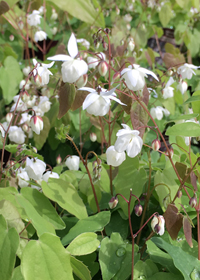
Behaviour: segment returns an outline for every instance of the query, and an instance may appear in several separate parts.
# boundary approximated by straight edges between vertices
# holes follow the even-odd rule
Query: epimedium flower
[[[46,173],[42,175],[42,180],[45,180],[43,181],[48,182],[49,178],[54,178],[58,179],[59,177],[58,173],[50,171],[47,171]]]
[[[143,88],[145,84],[145,77],[147,77],[147,75],[151,75],[152,77],[158,81],[159,81],[158,77],[151,71],[147,69],[143,68],[136,64],[133,64],[133,68],[132,65],[130,65],[126,68],[121,71],[121,75],[123,79],[124,78],[128,88],[134,91],[143,89]]]
[[[43,86],[44,85],[49,83],[49,78],[50,80],[49,76],[54,74],[49,70],[48,69],[52,67],[54,65],[54,61],[48,64],[42,63],[38,63],[36,59],[33,59],[33,63],[35,67],[36,65],[36,69],[33,70],[33,74],[36,75],[38,74],[41,78],[40,84]]]
[[[28,181],[30,180],[28,174],[24,168],[19,168],[17,176],[18,182],[18,184],[20,188],[26,187],[30,184],[29,183]]]
[[[166,109],[160,106],[156,106],[158,107],[153,107],[150,109],[150,113],[154,119],[161,120],[163,117],[163,115],[168,116],[170,115],[170,112]]]
[[[160,235],[160,236],[164,234],[165,228],[165,220],[163,216],[161,215],[157,216],[154,216],[151,222],[151,227],[154,232]]]
[[[41,117],[39,116],[33,116],[30,121],[30,125],[32,130],[37,134],[39,135],[41,130],[43,130],[43,121]]]
[[[25,142],[25,138],[26,136],[23,131],[21,127],[15,126],[11,126],[9,129],[8,136],[10,140],[11,141],[18,144],[23,144]]]
[[[88,66],[86,62],[80,59],[76,59],[74,58],[78,55],[78,51],[77,42],[74,34],[72,33],[68,42],[68,49],[69,55],[62,55],[62,54],[47,58],[49,60],[59,61],[63,61],[62,67],[61,69],[63,82],[73,83],[77,81],[82,75],[86,74],[88,70]]]
[[[100,87],[96,90],[92,88],[86,87],[82,87],[84,88],[79,88],[79,90],[84,90],[90,92],[86,97],[83,103],[83,110],[86,110],[90,114],[92,114],[96,116],[103,116],[107,114],[110,108],[111,102],[111,100],[113,100],[122,105],[127,105],[123,103],[117,98],[116,99],[116,95],[114,92],[116,88],[116,87],[109,91]]]
[[[141,137],[139,136],[140,132],[137,130],[131,130],[131,129],[128,125],[124,124],[122,124],[123,128],[118,131],[116,135],[117,137],[117,139],[114,146],[115,150],[119,153],[121,153],[126,150],[128,156],[132,158],[133,158],[138,155],[141,151],[143,145],[143,141]]]
[[[47,33],[41,30],[40,30],[36,32],[34,36],[34,40],[35,42],[42,41],[47,39]]]
[[[116,151],[114,146],[110,146],[106,151],[107,163],[108,165],[112,165],[112,166],[116,167],[122,164],[122,163],[126,158],[126,156],[124,151],[119,153],[119,152]]]
[[[31,159],[27,157],[26,160],[26,165],[25,169],[28,174],[29,178],[33,179],[34,180],[39,180],[43,177],[42,176],[46,169],[46,165],[43,161],[36,158],[34,160],[33,158]]]
[[[182,79],[191,79],[194,73],[195,76],[197,74],[193,71],[196,70],[200,67],[198,66],[196,66],[192,64],[185,63],[185,64],[181,66],[177,69],[177,73],[181,75]]]
[[[165,87],[163,90],[163,98],[165,99],[170,98],[174,96],[174,88],[170,86],[175,82],[174,80],[171,76]]]
[[[178,85],[177,84],[177,88],[183,95],[187,90],[188,86],[187,82],[183,81],[180,81]]]
[[[40,24],[41,14],[40,16],[40,11],[34,10],[33,11],[33,12],[27,16],[27,21],[30,26],[36,26]]]
[[[66,159],[65,164],[69,169],[70,170],[79,170],[79,166],[80,160],[79,156],[73,155],[74,156],[70,156]]]

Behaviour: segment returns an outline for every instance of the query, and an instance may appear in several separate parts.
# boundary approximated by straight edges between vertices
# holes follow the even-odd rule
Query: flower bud
[[[120,79],[121,75],[120,76],[120,72],[117,72],[113,75],[112,80],[113,81],[114,81],[118,79]]]
[[[33,116],[30,121],[30,125],[32,129],[35,133],[39,135],[41,130],[43,130],[43,121],[41,117],[39,116]]]
[[[190,197],[189,204],[193,209],[197,204],[197,201],[196,194],[191,198]]]
[[[119,10],[118,6],[115,7],[116,13],[118,16],[120,13],[120,8]]]
[[[161,145],[161,143],[159,139],[154,139],[152,142],[152,148],[154,151],[158,151],[160,149]]]
[[[177,193],[177,197],[180,198],[182,197],[182,191],[180,189]]]
[[[112,197],[108,204],[109,204],[109,208],[112,209],[113,209],[117,206],[118,202],[118,198],[116,197]]]
[[[174,151],[172,147],[169,148],[169,149],[171,157],[172,159],[174,152]],[[165,155],[169,157],[168,151],[166,151]]]
[[[165,230],[165,220],[163,216],[161,215],[157,216],[154,216],[151,222],[151,227],[154,232],[160,235],[163,235]]]
[[[31,70],[30,66],[26,66],[28,67],[23,68],[23,74],[26,76],[28,76]]]
[[[90,133],[90,139],[93,143],[94,142],[97,140],[97,135],[94,133]]]
[[[71,156],[66,159],[65,164],[69,169],[70,170],[79,170],[79,166],[80,160],[79,156],[78,156],[75,155]]]
[[[100,62],[98,66],[98,70],[101,76],[105,76],[108,70],[108,65],[106,61],[101,61],[103,62]]]
[[[9,40],[12,41],[14,40],[14,35],[12,33],[9,37]]]
[[[82,75],[76,82],[76,86],[79,88],[84,87],[86,84],[88,80],[88,75],[86,74]]]
[[[103,40],[102,46],[105,52],[108,48],[108,44],[104,41]]]
[[[135,211],[135,213],[138,217],[141,216],[142,212],[143,212],[143,208],[142,205],[138,204],[136,204],[134,209]]]
[[[133,40],[130,40],[128,44],[128,47],[129,51],[133,52],[132,51],[134,50],[135,46],[135,44]]]
[[[9,124],[12,119],[13,114],[10,112],[11,113],[7,113],[6,116],[6,120]]]
[[[34,153],[37,153],[37,149],[38,148],[34,147],[32,149]]]
[[[21,19],[18,23],[18,26],[20,30],[22,30],[24,26],[24,24],[22,20]]]
[[[22,128],[24,132],[28,132],[29,131],[29,127],[27,123],[24,123],[22,126]]]
[[[59,154],[57,158],[56,157],[56,162],[58,165],[61,164],[62,160],[61,156]]]

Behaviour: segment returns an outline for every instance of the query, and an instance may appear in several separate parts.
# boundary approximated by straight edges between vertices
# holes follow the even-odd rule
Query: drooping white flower
[[[31,70],[30,66],[26,66],[28,67],[23,68],[23,73],[25,76],[29,76],[27,75],[29,74]]]
[[[65,164],[69,169],[70,170],[79,170],[79,166],[80,160],[79,156],[73,155],[74,156],[70,156],[66,159]]]
[[[36,180],[40,180],[41,179],[44,172],[45,172],[46,166],[45,162],[36,158],[34,160],[33,158],[31,159],[27,157],[26,160],[26,165],[25,169],[28,174],[29,178]]]
[[[47,182],[48,182],[49,177],[50,178],[54,178],[58,179],[59,177],[58,173],[49,171],[46,172],[46,173],[42,175],[42,180],[43,180]]]
[[[124,124],[122,124],[123,128],[118,131],[116,135],[117,137],[117,139],[114,146],[115,150],[119,153],[121,153],[126,150],[128,156],[132,158],[138,155],[141,151],[143,145],[143,141],[141,137],[139,136],[140,132],[137,130],[131,130],[131,129],[128,125]]]
[[[55,62],[54,61],[48,64],[42,63],[38,63],[36,59],[33,59],[33,63],[35,67],[37,64],[37,68],[35,69],[34,70],[34,74],[35,76],[38,72],[38,74],[41,78],[41,84],[42,86],[49,83],[49,78],[50,80],[49,76],[52,75],[53,75],[51,71],[47,69],[50,68],[54,65]]]
[[[183,81],[180,81],[178,85],[177,84],[177,89],[180,90],[180,91],[183,95],[187,90],[188,86],[187,82]]]
[[[41,30],[39,31],[37,31],[34,36],[34,38],[35,42],[42,41],[47,39],[47,33]]]
[[[150,114],[152,115],[153,119],[161,120],[163,117],[163,108],[160,106],[156,106],[158,107],[152,107],[150,110]]]
[[[145,84],[145,77],[147,77],[147,75],[151,75],[153,77],[158,81],[159,81],[156,75],[151,71],[147,69],[140,67],[139,65],[133,64],[133,70],[131,65],[127,66],[129,67],[124,69],[121,71],[121,75],[123,79],[124,78],[128,88],[134,91],[143,89],[143,88]]]
[[[40,101],[38,105],[39,109],[45,113],[49,111],[51,106],[51,102],[50,102],[48,97],[46,96],[40,96]]]
[[[49,60],[60,61],[64,61],[64,62],[61,69],[63,82],[73,83],[77,81],[82,75],[86,74],[88,70],[88,66],[86,62],[80,59],[76,59],[74,58],[78,55],[78,51],[76,39],[73,33],[72,33],[70,38],[68,42],[68,51],[70,55],[56,55],[52,57],[46,58]]]
[[[116,95],[114,92],[116,88],[111,89],[113,90],[107,91],[102,88],[98,88],[100,89],[96,91],[95,89],[87,87],[84,87],[79,89],[80,90],[84,90],[89,92],[91,93],[87,95],[83,103],[83,110],[86,110],[90,114],[92,114],[96,116],[103,116],[107,114],[109,110],[111,104],[111,100],[113,100],[117,102],[122,105],[126,105],[125,104],[121,102],[117,97],[116,99]]]
[[[35,10],[31,13],[31,14],[27,16],[27,21],[30,26],[36,26],[40,24],[40,22],[41,16],[39,11]]]
[[[177,69],[177,73],[181,75],[182,79],[191,79],[193,74],[196,75],[196,74],[193,70],[193,69],[197,70],[199,67],[200,66],[196,66],[192,64],[185,63],[185,64],[181,66]]]
[[[165,99],[170,98],[174,96],[174,88],[170,86],[175,82],[174,80],[171,76],[167,83],[164,89],[163,90],[163,98]]]
[[[23,131],[21,127],[15,126],[11,126],[9,129],[8,136],[10,140],[11,141],[18,144],[23,144],[25,141],[26,136]]]
[[[26,187],[30,184],[29,183],[28,181],[30,180],[28,174],[24,168],[20,168],[18,171],[17,177],[18,179],[18,184],[20,188]]]
[[[25,90],[29,90],[30,88],[30,81],[27,81],[27,84],[25,80],[21,80],[20,85],[19,83],[19,87],[21,90],[24,86],[25,84]]]
[[[110,146],[106,151],[107,163],[108,165],[112,165],[112,166],[116,167],[122,164],[122,163],[126,158],[126,156],[124,151],[119,153],[119,152],[116,151],[114,146]]]
[[[157,216],[154,216],[151,222],[151,227],[154,232],[160,235],[160,236],[164,234],[165,228],[165,220],[163,216],[161,215]]]
[[[86,39],[80,38],[82,39],[77,39],[77,42],[80,43],[85,47],[87,48],[85,49],[89,49],[90,47],[90,41],[89,43]]]
[[[30,121],[30,125],[32,129],[35,133],[39,135],[41,130],[43,130],[43,121],[41,117],[39,116],[33,116]]]

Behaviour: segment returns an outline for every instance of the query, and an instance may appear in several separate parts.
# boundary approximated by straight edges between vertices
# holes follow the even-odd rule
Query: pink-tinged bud
[[[23,20],[22,22],[21,19],[18,23],[19,29],[21,29],[22,30],[24,26]]]
[[[160,149],[161,145],[161,143],[159,139],[154,139],[152,142],[152,148],[154,151],[158,151]]]
[[[9,37],[9,40],[12,41],[14,40],[14,35],[11,34]]]
[[[43,130],[43,121],[41,117],[39,116],[33,116],[30,121],[30,125],[32,129],[35,133],[39,135],[41,130]]]
[[[56,162],[57,164],[61,164],[62,160],[61,156],[59,154],[57,158],[56,157]]]
[[[134,209],[135,211],[135,213],[138,217],[141,216],[142,212],[143,212],[143,208],[142,205],[138,204],[136,204]]]
[[[109,205],[110,209],[113,209],[117,206],[118,202],[118,198],[116,197],[112,197],[110,201],[109,200]]]
[[[108,44],[104,41],[102,44],[102,46],[105,52],[108,48]]]
[[[174,152],[174,151],[172,147],[170,148],[169,149],[171,157],[172,159]],[[169,156],[168,151],[166,151],[165,155],[168,156]]]
[[[9,162],[8,160],[7,166],[9,167],[13,167],[15,164],[15,162],[11,160]]]
[[[37,148],[35,147],[33,147],[33,152],[36,153],[37,153]]]
[[[189,204],[193,209],[197,204],[197,201],[196,194],[191,198],[190,197]]]
[[[182,191],[180,189],[177,193],[177,197],[180,198],[182,197]]]
[[[103,62],[100,62],[98,66],[98,70],[101,76],[105,76],[108,70],[108,65],[106,61],[101,61]]]
[[[90,139],[93,143],[94,142],[97,140],[97,135],[94,133],[90,133]]]
[[[120,72],[117,72],[113,75],[112,80],[113,81],[120,79],[120,75],[121,77]]]
[[[76,86],[79,88],[84,87],[86,84],[88,80],[88,75],[86,74],[82,75],[76,82]]]
[[[30,100],[30,96],[26,90],[22,93],[22,97],[21,97],[23,102],[25,102],[25,103]]]
[[[27,123],[24,123],[22,126],[22,128],[24,132],[28,132],[29,131],[29,127]]]
[[[10,112],[11,113],[7,113],[6,116],[6,120],[9,124],[12,119],[13,114]]]

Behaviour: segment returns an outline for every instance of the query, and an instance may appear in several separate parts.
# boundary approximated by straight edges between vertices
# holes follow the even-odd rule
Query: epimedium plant
[[[198,142],[200,133],[199,118],[199,91],[198,40],[193,41],[199,31],[199,5],[198,1],[110,1],[76,1],[41,1],[27,2],[11,1],[0,1],[0,11],[2,24],[0,56],[1,124],[1,168],[0,195],[1,279],[23,280],[30,279],[161,279],[199,279],[200,270],[199,171],[200,173]],[[163,34],[163,27],[174,31],[174,39],[168,42]],[[149,47],[152,39],[157,47]],[[163,49],[162,40],[166,43]]]

